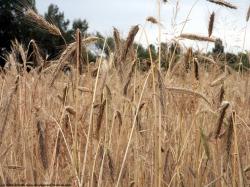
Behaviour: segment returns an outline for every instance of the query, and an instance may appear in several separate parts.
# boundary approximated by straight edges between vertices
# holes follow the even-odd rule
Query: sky
[[[202,35],[207,35],[209,16],[214,10],[215,14],[215,23],[213,37],[220,38],[222,39],[227,50],[232,51],[250,50],[250,21],[246,24],[246,15],[250,4],[249,0],[230,0],[230,2],[238,7],[237,11],[213,4],[205,0],[168,0],[168,2],[164,4],[162,2],[160,11],[161,15],[161,29],[160,41],[167,42],[173,41],[180,33],[182,29],[184,33],[190,33]],[[158,0],[36,0],[38,10],[41,15],[46,11],[48,6],[52,3],[58,5],[60,11],[64,12],[66,18],[72,21],[79,18],[88,20],[89,26],[89,31],[94,33],[97,31],[101,32],[104,36],[112,35],[113,27],[117,27],[125,39],[131,26],[139,24],[141,29],[136,38],[136,41],[141,43],[146,46],[149,43],[158,44],[159,38],[159,26],[148,23],[144,24],[147,17],[152,16],[158,19]],[[192,46],[202,51],[213,48],[213,44],[205,42],[196,42],[184,40],[182,42],[184,46]],[[186,19],[188,22],[184,25]]]

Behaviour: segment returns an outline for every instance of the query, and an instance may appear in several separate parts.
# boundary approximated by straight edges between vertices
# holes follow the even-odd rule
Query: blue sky
[[[207,28],[210,13],[214,11],[216,15],[215,27],[213,36],[221,38],[224,42],[224,44],[229,51],[241,50],[243,47],[243,41],[245,29],[247,28],[247,32],[245,48],[250,50],[250,21],[247,27],[246,20],[246,16],[247,10],[250,4],[249,0],[230,0],[230,2],[238,7],[238,10],[233,10],[214,5],[204,0],[168,0],[169,2],[165,4],[162,4],[161,12],[162,34],[162,41],[169,41],[175,36],[179,35],[180,31],[183,26],[183,22],[186,18],[193,4],[197,1],[193,9],[183,32],[188,33],[194,33],[203,35],[207,35]],[[48,5],[52,3],[58,5],[60,10],[65,12],[65,17],[71,20],[71,21],[78,18],[85,19],[89,22],[89,31],[92,32],[99,31],[105,35],[111,35],[113,26],[119,28],[124,38],[132,25],[139,24],[144,25],[145,19],[149,16],[157,16],[157,0],[36,0],[38,10],[42,14],[47,10]],[[146,24],[145,29],[150,43],[157,44],[158,38],[158,29],[156,25]],[[183,44],[188,46],[191,45],[196,47],[204,51],[207,47],[207,43],[185,41]],[[146,39],[144,35],[141,38],[139,33],[136,39],[146,45]],[[178,7],[177,16],[174,21],[174,10]],[[208,48],[212,48],[212,44],[209,44]]]

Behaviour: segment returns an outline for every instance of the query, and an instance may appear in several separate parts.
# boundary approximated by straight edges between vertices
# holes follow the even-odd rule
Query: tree
[[[169,61],[168,57],[169,53],[168,55],[168,44],[164,42],[163,42],[159,45],[161,45],[161,67],[168,68],[169,64],[168,63],[168,59]]]
[[[73,24],[71,29],[69,29],[70,21],[67,19],[65,19],[64,13],[59,11],[59,9],[57,5],[55,5],[51,4],[48,8],[48,9],[44,16],[47,21],[51,22],[57,26],[60,29],[65,41],[60,37],[51,36],[51,34],[49,37],[49,33],[46,33],[43,38],[41,42],[42,44],[43,42],[43,48],[46,49],[47,54],[49,54],[51,58],[54,58],[61,50],[60,46],[61,47],[65,46],[64,42],[71,43],[74,39],[75,35],[75,31],[79,28],[82,33],[82,34],[86,34],[88,29],[88,22],[84,19],[85,20],[78,19],[74,20]]]
[[[65,45],[65,40],[67,44],[73,41],[76,28],[79,28],[82,32],[86,33],[88,28],[88,24],[86,20],[75,20],[73,24],[71,29],[69,30],[70,21],[64,17],[64,13],[59,11],[58,6],[51,4],[48,9],[44,16],[47,21],[51,22],[57,26],[60,30],[64,38],[58,36],[54,36],[44,30],[40,29],[38,24],[33,27],[34,23],[30,24],[25,18],[22,13],[22,11],[29,7],[33,8],[36,12],[35,0],[20,0],[16,1],[10,0],[1,0],[0,7],[0,65],[3,66],[5,62],[1,58],[4,52],[9,51],[11,46],[11,42],[15,39],[27,46],[29,42],[33,39],[37,42],[39,46],[45,53],[49,55],[49,58],[55,58]]]
[[[6,51],[10,50],[11,45],[11,41],[15,39],[19,40],[23,40],[28,32],[29,34],[31,30],[26,28],[22,23],[20,18],[19,20],[20,14],[19,10],[22,10],[25,6],[29,6],[34,7],[35,3],[35,0],[19,0],[18,3],[16,1],[10,0],[1,0],[0,5],[0,65],[2,66],[4,65],[4,61],[1,57]]]
[[[244,52],[240,52],[239,54],[238,52],[238,58],[240,59],[240,63],[242,63],[242,66],[246,68],[250,68],[250,60],[246,51],[244,54]]]
[[[70,43],[74,40],[74,37],[76,29],[79,28],[82,32],[86,32],[88,28],[88,24],[86,20],[81,20],[79,19],[74,21],[71,29],[69,29],[70,20],[66,19],[65,18],[64,13],[59,11],[59,9],[57,5],[56,5],[50,4],[52,5],[49,5],[48,9],[44,16],[47,21],[51,22],[57,26],[60,30],[65,40],[65,41],[64,41],[62,37],[53,36],[48,33],[49,32],[43,31],[42,35],[40,32],[39,42],[41,45],[42,49],[44,49],[49,56],[49,58],[55,58],[62,49],[63,46],[65,46],[65,42]],[[34,37],[37,38],[39,37]]]
[[[86,33],[86,30],[87,32],[89,25],[88,27],[88,22],[84,19],[85,20],[78,19],[76,20],[74,20],[72,27],[73,30],[80,29],[80,30],[82,33],[82,34]]]
[[[139,58],[141,60],[145,59],[147,55],[146,49],[140,44],[135,44],[135,48],[137,48],[137,58]]]
[[[224,48],[223,43],[221,39],[216,39],[214,48],[213,49],[213,53],[218,55],[224,53]]]
[[[105,54],[108,55],[109,55],[110,52],[114,52],[115,45],[113,37],[107,37],[106,41],[106,45],[104,49]],[[96,42],[96,46],[98,50],[102,51],[102,50],[104,46],[105,37],[99,32],[96,33],[96,37],[100,38],[101,39]]]
[[[65,20],[64,15],[64,13],[59,11],[59,9],[57,5],[52,4],[50,5],[49,5],[48,9],[44,16],[47,21],[51,21],[53,23],[64,33],[66,33],[67,32],[70,21],[69,20]]]
[[[60,51],[65,44],[64,40],[59,36],[53,36],[49,33],[47,31],[41,30],[40,31],[40,35],[39,39],[38,36],[34,36],[34,38],[38,38],[39,43],[41,48],[49,55],[49,58],[54,58]],[[63,12],[60,12],[58,6],[56,5],[50,4],[47,11],[44,15],[44,17],[47,21],[52,23],[57,26],[60,30],[63,36],[67,42],[69,42],[74,38],[67,33],[69,24],[70,23],[69,20],[65,20]]]

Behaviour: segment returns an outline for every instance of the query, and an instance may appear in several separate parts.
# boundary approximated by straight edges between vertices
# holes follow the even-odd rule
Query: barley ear
[[[120,52],[121,48],[121,41],[120,34],[117,28],[114,27],[113,30],[113,35],[115,43],[115,48],[116,52]]]
[[[125,43],[125,46],[122,53],[121,58],[121,62],[124,62],[126,59],[128,52],[132,45],[136,35],[137,34],[139,30],[139,26],[137,25],[135,26],[134,26],[131,28]]]
[[[53,35],[60,36],[62,36],[60,29],[55,25],[51,23],[50,23],[46,20],[45,19],[45,18],[37,14],[33,9],[29,8],[24,12],[24,14],[26,17],[26,18],[35,23],[39,25],[41,28],[46,30]]]
[[[153,24],[159,24],[158,20],[154,17],[150,16],[151,17],[147,17],[146,21],[151,22]]]
[[[195,57],[194,62],[194,71],[195,79],[198,80],[199,80],[199,64],[197,59]]]
[[[206,135],[205,135],[203,130],[200,126],[200,131],[201,141],[203,145],[205,151],[206,157],[207,155],[207,159],[210,159],[210,151],[208,141]]]
[[[100,131],[103,117],[106,104],[106,100],[105,99],[101,105],[100,104],[99,111],[97,119],[96,134],[97,139],[99,140],[100,135]]]
[[[217,120],[216,126],[216,130],[214,136],[216,140],[219,136],[221,131],[221,130],[223,122],[226,112],[226,111],[229,106],[229,102],[225,102],[227,101],[223,102],[219,110],[219,116]]]
[[[229,117],[227,120],[228,124],[227,134],[226,141],[226,146],[227,160],[226,158],[227,162],[228,163],[230,157],[230,153],[232,144],[233,134],[233,129],[235,113],[233,112]]]
[[[45,125],[43,121],[39,120],[37,122],[37,126],[39,141],[39,148],[40,156],[44,169],[47,169],[48,167],[48,160],[47,155],[46,142],[45,129]]]
[[[185,70],[187,73],[190,68],[190,62],[192,58],[193,54],[192,48],[191,47],[189,48],[188,49],[184,56],[184,64]]]
[[[208,1],[215,4],[222,6],[224,6],[228,8],[234,9],[238,9],[237,8],[236,6],[231,4],[232,3],[227,2],[224,0],[206,0]]]
[[[214,24],[215,17],[215,13],[213,12],[210,16],[209,24],[208,31],[208,35],[210,38],[213,32]]]
[[[127,95],[128,88],[133,76],[134,72],[135,72],[136,62],[137,61],[134,61],[131,67],[131,69],[127,77],[127,80],[123,89],[123,94],[126,95]]]

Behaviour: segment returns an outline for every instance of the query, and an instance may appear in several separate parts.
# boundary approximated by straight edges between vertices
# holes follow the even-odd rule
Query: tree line
[[[65,41],[60,37],[53,36],[35,25],[32,25],[22,14],[22,10],[28,7],[32,7],[37,12],[35,0],[21,0],[17,1],[9,0],[1,0],[0,5],[0,65],[4,66],[4,61],[3,57],[6,52],[10,51],[11,47],[11,41],[15,40],[15,39],[27,46],[32,39],[37,42],[41,50],[46,55],[48,60],[56,57],[63,48],[65,43],[71,43],[74,39],[74,34],[77,27],[81,31],[83,35],[89,35],[88,30],[89,26],[86,19],[75,19],[71,25],[69,20],[65,18],[64,13],[60,11],[57,5],[51,4],[43,15],[46,20],[56,25],[60,30],[65,40]],[[247,68],[250,68],[248,54],[243,52],[236,54],[225,52],[223,44],[221,40],[217,40],[212,51],[207,53],[206,55],[214,55],[219,56],[230,65],[237,68],[239,64]],[[152,60],[157,60],[158,53],[158,49],[152,44],[145,48],[140,44],[135,43],[134,46],[137,50],[137,56],[140,61],[146,60],[150,60],[149,49],[150,51]],[[177,58],[181,55],[181,49],[177,44],[171,43],[173,44],[161,43],[162,55],[162,66],[167,68],[169,59],[165,57],[174,53]],[[114,51],[115,46],[113,37],[108,37],[107,40],[108,47],[105,48],[105,52],[108,56],[110,51]],[[95,44],[95,48],[101,50],[104,44],[102,39]],[[89,51],[89,60],[94,61],[97,55]],[[104,37],[99,31],[93,35],[104,39]]]

